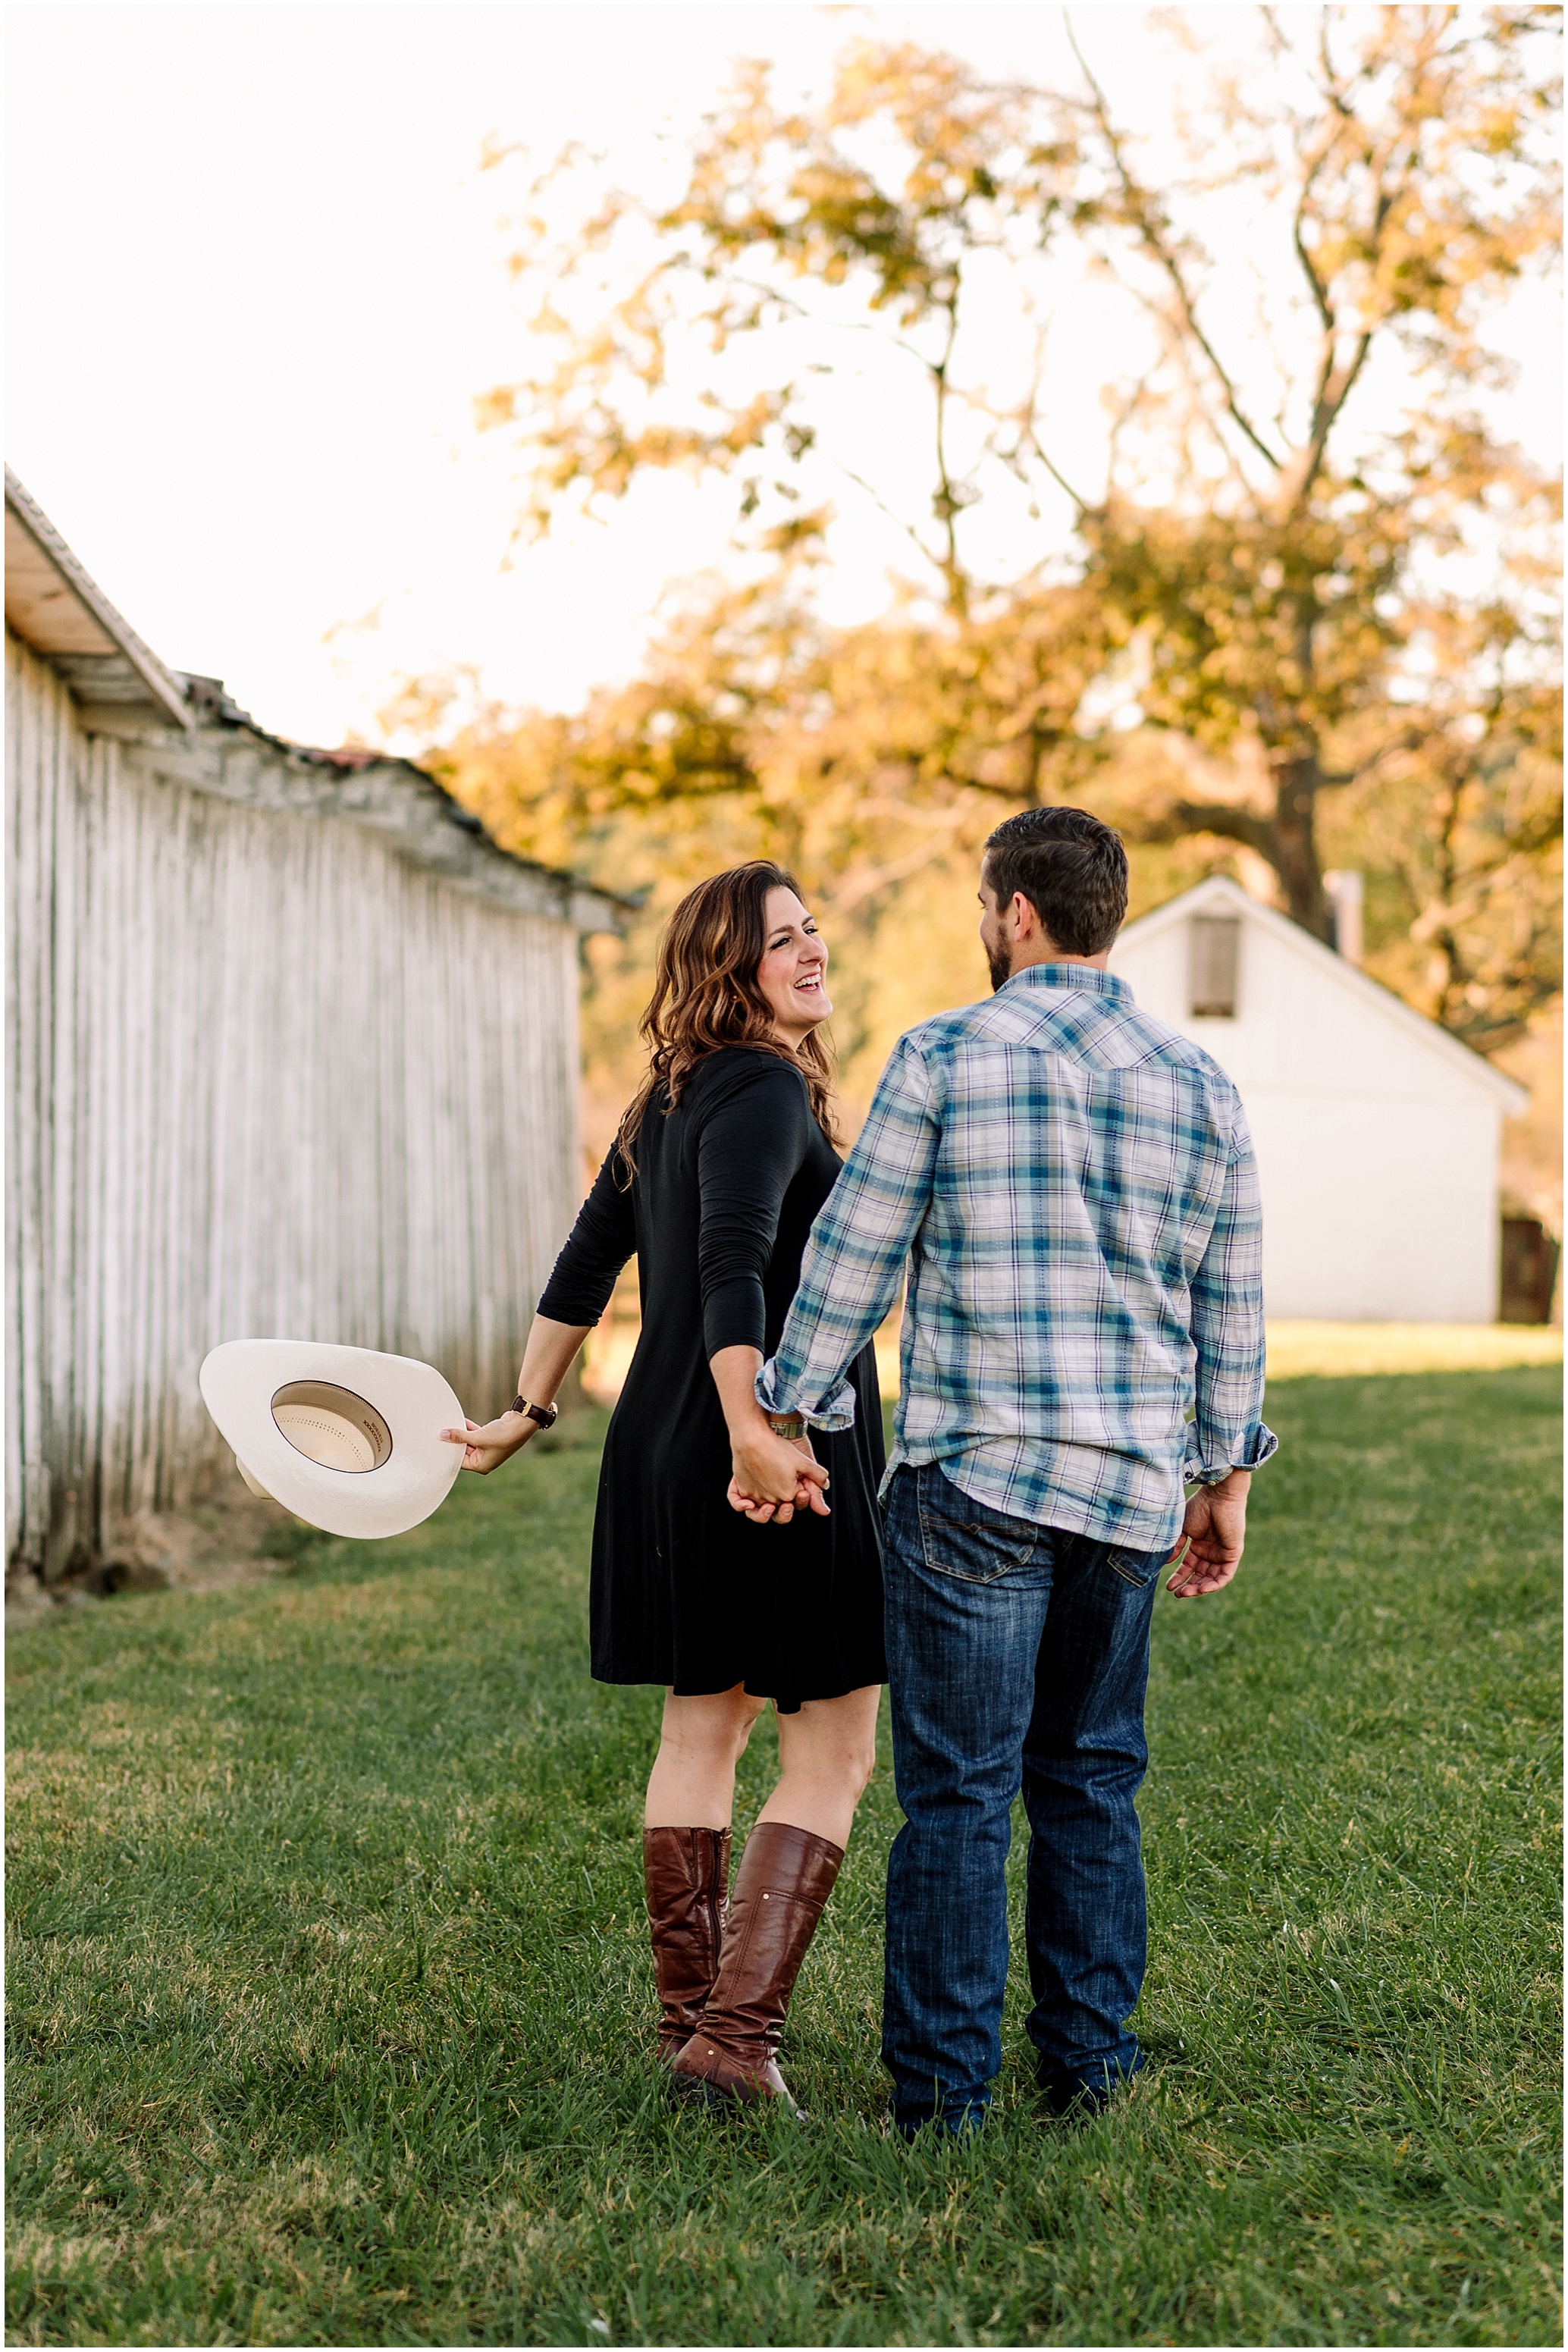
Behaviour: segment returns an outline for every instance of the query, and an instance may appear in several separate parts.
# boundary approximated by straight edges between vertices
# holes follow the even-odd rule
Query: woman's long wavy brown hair
[[[832,1092],[832,1064],[819,1031],[814,1031],[795,1053],[773,1034],[772,1013],[756,978],[767,946],[766,903],[770,891],[783,887],[801,895],[794,876],[770,861],[753,861],[708,878],[689,892],[673,911],[660,941],[654,991],[638,1027],[650,1050],[647,1074],[623,1118],[616,1146],[629,1172],[635,1169],[634,1149],[649,1106],[662,1095],[665,1114],[675,1108],[693,1071],[702,1058],[726,1046],[744,1045],[773,1054],[803,1072],[814,1114],[830,1141],[836,1139]]]

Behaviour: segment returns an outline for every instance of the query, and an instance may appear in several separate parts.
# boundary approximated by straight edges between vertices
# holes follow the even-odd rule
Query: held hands
[[[827,1471],[815,1460],[809,1438],[791,1439],[776,1435],[760,1413],[755,1429],[731,1440],[733,1474],[726,1494],[731,1507],[756,1524],[788,1524],[796,1510],[809,1510],[819,1516],[830,1515],[824,1491],[829,1483]]]
[[[797,1510],[808,1509],[819,1516],[829,1515],[823,1491],[828,1482],[826,1470],[815,1461],[808,1438],[790,1439],[777,1433],[756,1399],[755,1383],[763,1366],[762,1353],[754,1347],[738,1343],[715,1350],[709,1363],[721,1403],[731,1446],[732,1476],[726,1495],[731,1507],[757,1524],[787,1524]]]
[[[1234,1468],[1222,1482],[1195,1486],[1186,1505],[1183,1532],[1165,1564],[1182,1562],[1167,1580],[1166,1590],[1178,1599],[1202,1597],[1220,1590],[1234,1578],[1244,1549],[1247,1495],[1252,1473]]]
[[[439,1433],[443,1441],[462,1444],[465,1448],[462,1468],[485,1475],[501,1465],[537,1434],[541,1424],[532,1417],[507,1412],[483,1427],[466,1418],[463,1429],[447,1428]]]

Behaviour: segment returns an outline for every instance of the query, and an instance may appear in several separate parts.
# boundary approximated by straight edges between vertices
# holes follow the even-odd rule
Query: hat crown
[[[381,1467],[393,1452],[393,1437],[382,1414],[369,1402],[334,1382],[301,1381],[284,1384],[271,1398],[272,1421],[296,1450],[321,1465],[353,1475],[366,1475]]]

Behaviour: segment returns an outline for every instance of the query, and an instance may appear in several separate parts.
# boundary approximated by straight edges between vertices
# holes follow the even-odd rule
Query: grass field
[[[1157,1612],[1145,1821],[1154,1935],[1140,2028],[1159,2063],[1107,2118],[1079,2128],[1043,2121],[1032,2098],[1015,2000],[997,2113],[977,2146],[946,2150],[885,2140],[876,2044],[880,1880],[897,1810],[883,1764],[791,2021],[792,2079],[818,2118],[809,2130],[673,2112],[654,2075],[637,1828],[658,1698],[586,1679],[584,1589],[597,1425],[458,1493],[434,1523],[388,1545],[306,1541],[286,1578],[223,1593],[127,1595],[31,1624],[11,1643],[10,2342],[31,2344],[1557,2344],[1556,1372],[1525,1370],[1280,1383],[1269,1402],[1285,1450],[1258,1481],[1249,1560],[1229,1595]],[[762,1735],[743,1768],[742,1823],[766,1784]]]

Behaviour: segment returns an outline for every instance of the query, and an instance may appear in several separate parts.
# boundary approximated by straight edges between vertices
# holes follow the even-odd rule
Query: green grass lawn
[[[1248,1561],[1224,1598],[1158,1609],[1145,1819],[1153,1943],[1140,2029],[1158,2063],[1107,2118],[1076,2128],[1042,2119],[1032,2095],[1016,1985],[997,2109],[983,2141],[947,2151],[885,2140],[877,2047],[881,1878],[898,1813],[885,1758],[796,2000],[787,2070],[816,2122],[710,2121],[672,2106],[655,2075],[637,1831],[658,1696],[595,1687],[585,1675],[584,1579],[598,1427],[460,1491],[427,1526],[390,1544],[309,1543],[288,1578],[221,1594],[124,1596],[34,1624],[11,1642],[10,2342],[88,2344],[1557,2344],[1557,1373],[1525,1370],[1281,1383],[1269,1402],[1285,1450],[1258,1481]],[[759,1733],[743,1769],[742,1827],[766,1788],[771,1743]]]

